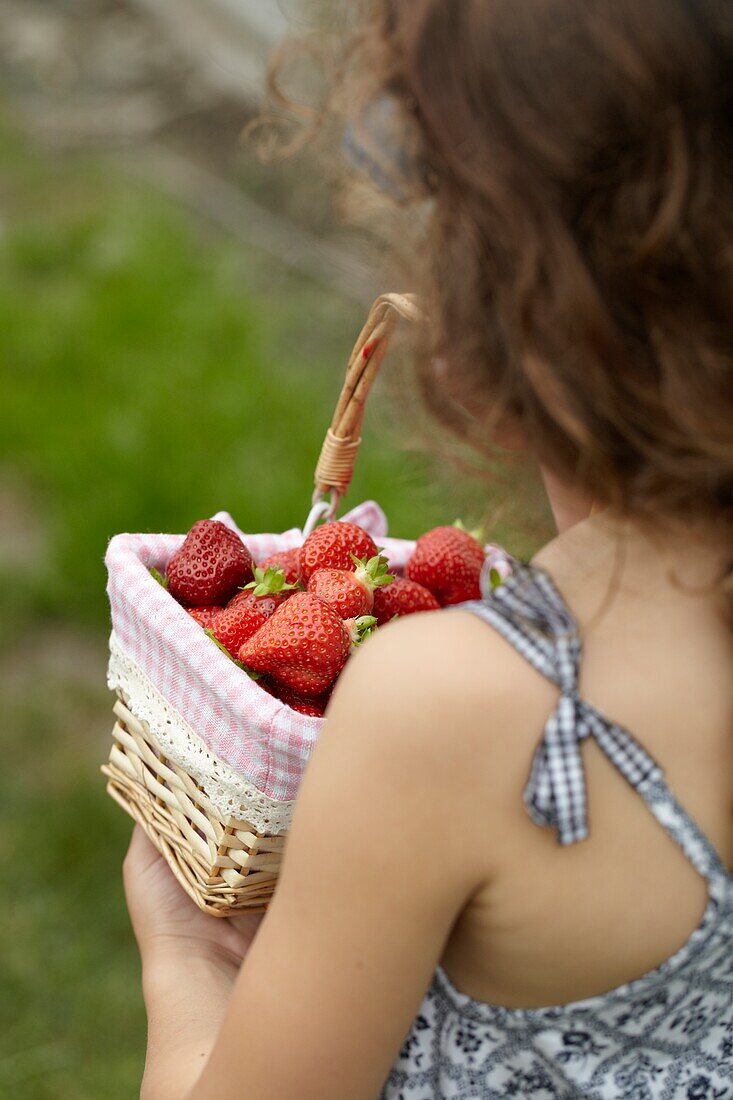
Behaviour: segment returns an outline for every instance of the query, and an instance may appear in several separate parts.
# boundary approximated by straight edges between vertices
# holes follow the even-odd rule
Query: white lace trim
[[[277,801],[262,793],[210,750],[199,736],[161,694],[142,669],[121,648],[113,632],[110,638],[110,656],[107,679],[110,688],[121,692],[130,710],[138,720],[147,723],[164,753],[170,760],[190,774],[201,787],[222,817],[230,816],[249,823],[258,831],[270,835],[282,835],[289,829],[294,801]]]

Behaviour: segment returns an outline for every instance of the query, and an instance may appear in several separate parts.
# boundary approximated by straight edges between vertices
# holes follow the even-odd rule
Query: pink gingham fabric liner
[[[258,687],[208,639],[199,626],[149,574],[153,566],[163,574],[169,559],[182,542],[184,535],[152,534],[120,534],[111,539],[105,559],[113,630],[119,648],[143,671],[171,707],[192,727],[210,750],[269,798],[284,801],[293,800],[324,720],[301,715]],[[361,525],[385,551],[393,566],[403,568],[414,548],[414,542],[387,537],[387,519],[376,502],[366,501],[341,518]],[[226,512],[214,516],[240,534],[258,562],[276,551],[293,548],[302,542],[302,532],[295,528],[280,534],[244,534]]]

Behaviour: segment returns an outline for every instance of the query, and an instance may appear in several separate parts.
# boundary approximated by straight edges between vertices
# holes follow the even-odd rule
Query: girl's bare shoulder
[[[518,717],[518,700],[522,702],[520,713],[534,705],[542,709],[556,693],[550,684],[487,623],[469,611],[460,608],[411,615],[397,620],[380,629],[350,662],[339,689],[353,696],[363,694],[372,707],[377,706],[381,714],[392,709],[421,722],[421,730],[432,732],[438,739],[443,735],[445,718],[452,718],[451,738],[458,732],[457,720],[462,720],[467,735],[475,725],[482,730],[502,730],[509,719],[514,727]]]
[[[556,702],[557,690],[534,670],[496,631],[469,611],[445,610],[405,617],[381,629],[350,662],[332,702],[328,723],[335,739],[347,727],[350,739],[366,741],[376,772],[388,761],[391,772],[420,787],[427,813],[434,813],[436,798],[445,806],[461,805],[472,822],[479,806],[488,825],[485,807],[490,804],[492,821],[521,819],[521,799],[516,796],[525,783],[531,759],[547,717]],[[358,726],[352,721],[356,713],[368,719]]]

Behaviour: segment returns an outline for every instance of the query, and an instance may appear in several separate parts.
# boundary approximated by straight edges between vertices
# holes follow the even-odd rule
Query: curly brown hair
[[[383,173],[400,195],[429,200],[424,228],[422,283],[434,322],[420,375],[423,392],[432,410],[458,434],[481,443],[500,422],[519,426],[541,463],[622,514],[721,528],[728,540],[733,529],[733,7],[728,0],[365,0],[342,70],[339,99],[353,129],[388,166]],[[392,156],[396,119],[400,128],[398,156]],[[391,120],[382,138],[373,118]]]

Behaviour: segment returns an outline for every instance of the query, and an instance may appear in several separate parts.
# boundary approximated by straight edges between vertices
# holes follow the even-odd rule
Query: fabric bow
[[[586,785],[581,750],[582,741],[592,735],[610,761],[634,788],[651,779],[660,779],[663,771],[630,733],[579,696],[577,685],[582,648],[579,630],[562,597],[548,574],[534,566],[520,566],[483,604],[474,606],[478,613],[489,622],[543,675],[558,686],[561,693],[557,706],[546,723],[542,739],[534,755],[529,778],[524,793],[525,806],[533,820],[540,825],[555,828],[560,844],[566,845],[586,839],[588,831]]]

